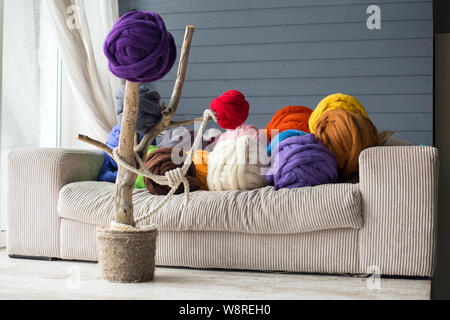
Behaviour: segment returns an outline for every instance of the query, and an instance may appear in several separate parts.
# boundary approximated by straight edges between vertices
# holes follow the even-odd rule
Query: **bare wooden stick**
[[[199,117],[199,118],[186,119],[178,121],[171,121],[169,125],[169,128],[173,128],[182,126],[191,125],[195,124],[195,122],[201,122],[203,121],[203,117]]]
[[[186,25],[185,34],[180,56],[176,81],[175,82],[170,101],[167,108],[163,108],[162,114],[162,118],[144,137],[140,143],[134,150],[138,152],[143,152],[148,149],[151,143],[156,137],[161,132],[168,128],[171,122],[173,117],[177,110],[182,93],[187,69],[188,61],[194,30],[194,26],[190,25]]]
[[[140,83],[136,83],[127,81],[125,91],[125,97],[121,128],[121,132],[119,141],[118,154],[123,160],[132,165],[136,166],[136,162],[134,156],[134,140],[136,123],[139,106],[139,95]],[[115,204],[114,221],[120,223],[126,224],[134,226],[135,224],[133,217],[133,206],[132,195],[137,175],[118,164],[118,172],[115,185],[115,195],[114,200]]]
[[[170,101],[168,105],[168,113],[175,113],[179,103],[184,85],[185,77],[187,69],[188,61],[192,40],[194,28],[192,25],[187,25],[185,30],[185,34],[183,44],[181,51],[179,64],[176,81],[174,87]]]
[[[85,135],[79,134],[77,135],[77,139],[84,142],[92,145],[102,150],[108,154],[109,156],[113,157],[113,154],[111,148],[108,147],[108,146],[101,142],[97,140],[91,138]]]

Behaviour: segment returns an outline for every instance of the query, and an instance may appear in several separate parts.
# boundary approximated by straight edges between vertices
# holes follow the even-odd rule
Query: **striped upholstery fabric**
[[[382,274],[393,275],[416,275],[431,276],[433,272],[433,258],[435,249],[438,166],[438,158],[437,149],[430,147],[405,146],[401,147],[383,147],[367,149],[360,156],[360,187],[363,198],[363,213],[365,224],[360,231],[359,242],[361,270],[367,270],[371,265],[376,266],[380,269]]]
[[[11,151],[8,156],[8,194],[7,198],[8,232],[8,250],[9,254],[54,257],[59,257],[59,222],[57,211],[58,193],[64,185],[76,181],[95,180],[103,161],[103,153],[84,150],[58,149],[53,148],[41,148],[37,149],[26,149]]]
[[[182,196],[175,197],[165,209],[167,214],[157,214],[151,219],[160,225],[157,254],[157,265],[215,268],[335,273],[366,273],[375,270],[387,275],[432,276],[435,249],[438,160],[437,149],[430,147],[403,146],[399,147],[380,147],[367,149],[360,156],[360,184],[331,185],[276,192],[271,187],[250,191],[211,193],[212,200],[205,192],[194,192],[189,206],[181,211]],[[111,220],[113,184],[99,182],[71,183],[78,181],[94,180],[103,160],[102,154],[97,152],[56,149],[14,150],[9,158],[8,214],[9,228],[9,254],[95,261],[97,257],[95,230],[96,225],[105,225]],[[161,197],[149,196],[145,190],[134,193],[136,215],[144,214]]]
[[[216,268],[250,270],[305,272],[338,273],[359,273],[358,249],[357,245],[358,231],[353,229],[337,229],[299,234],[275,235],[269,235],[208,231],[159,231],[157,242],[156,265],[161,266],[185,266],[197,268]],[[97,261],[97,256],[95,230],[97,226],[62,218],[61,227],[61,258],[66,259]]]
[[[265,234],[290,234],[340,228],[350,228],[357,229],[362,226],[361,207],[361,200],[358,184],[331,184],[314,187],[276,190],[272,187],[267,187],[249,191],[198,191],[191,193],[191,198],[186,208],[184,204],[184,195],[176,195],[158,212],[144,223],[156,223],[160,230],[175,230],[220,231]],[[107,225],[112,220],[113,210],[114,184],[110,183],[89,181],[73,183],[65,186],[61,191],[58,206],[59,215],[64,218],[99,225]],[[150,211],[164,197],[150,194],[146,189],[135,191],[134,196],[135,216],[140,216]]]
[[[63,259],[72,260],[93,261],[97,261],[97,254],[96,225],[89,224],[67,219],[61,219],[60,244],[60,257]],[[75,238],[78,241],[74,241]]]

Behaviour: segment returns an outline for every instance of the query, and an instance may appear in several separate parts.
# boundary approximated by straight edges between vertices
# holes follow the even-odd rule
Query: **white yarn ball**
[[[224,140],[217,144],[214,149],[209,155],[208,164],[207,182],[209,191],[236,190],[248,190],[263,187],[268,184],[262,169],[268,165],[268,158],[266,152],[266,148],[258,141],[248,136],[242,136],[236,139]]]

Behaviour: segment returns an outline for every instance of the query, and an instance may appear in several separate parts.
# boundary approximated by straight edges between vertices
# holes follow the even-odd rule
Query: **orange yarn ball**
[[[272,139],[271,130],[277,129],[281,132],[291,129],[299,130],[308,133],[310,132],[308,121],[310,116],[313,111],[309,108],[302,106],[288,106],[275,113],[271,120],[265,128],[267,131],[268,143]]]
[[[200,182],[200,190],[208,190],[207,184],[208,162],[209,152],[202,150],[196,150],[193,157],[193,162],[195,166],[196,170],[196,177],[199,182]]]
[[[377,129],[371,120],[358,113],[350,112],[340,109],[334,109],[324,113],[317,122],[315,130],[315,135],[334,155],[337,161],[340,174],[346,176],[357,172],[359,168],[358,163],[360,152],[367,148],[379,145],[379,139]]]

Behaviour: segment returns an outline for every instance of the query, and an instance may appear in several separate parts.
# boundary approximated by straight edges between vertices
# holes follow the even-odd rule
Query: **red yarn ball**
[[[246,100],[244,96],[240,91],[234,90],[229,90],[220,96],[211,101],[210,106],[212,111],[216,112],[219,124],[221,128],[226,129],[235,129],[239,126],[243,124],[247,119],[249,114],[249,104]]]

